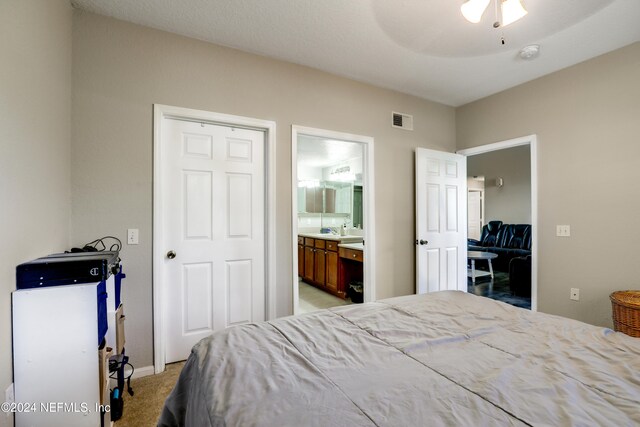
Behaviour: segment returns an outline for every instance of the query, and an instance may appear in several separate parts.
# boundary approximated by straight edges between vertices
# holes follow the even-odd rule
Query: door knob
[[[429,243],[427,242],[429,241],[425,240],[419,239],[421,240],[416,240],[416,244],[425,245]]]
[[[171,250],[167,252],[167,258],[172,259],[174,259],[176,256],[176,252],[172,250]]]

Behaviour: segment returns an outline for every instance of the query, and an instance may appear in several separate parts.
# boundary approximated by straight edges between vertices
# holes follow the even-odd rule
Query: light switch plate
[[[570,225],[557,225],[557,230],[556,235],[559,237],[570,237]]]
[[[135,245],[139,244],[139,229],[128,229],[127,232],[127,244],[131,245]]]

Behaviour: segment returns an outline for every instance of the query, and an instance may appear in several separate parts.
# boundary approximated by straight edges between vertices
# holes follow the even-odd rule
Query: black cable
[[[127,362],[122,367],[122,362],[117,362],[115,367],[109,367],[110,371],[109,378],[112,379],[118,380],[118,374],[120,370],[127,366],[131,367],[131,372],[122,380],[126,380],[127,384],[127,392],[132,396],[135,394],[131,386],[131,379],[134,373],[135,369],[131,363]]]
[[[98,251],[105,251],[107,247],[104,241],[107,239],[113,239],[118,243],[113,243],[109,248],[110,251],[120,251],[122,247],[122,243],[120,239],[116,237],[112,236],[105,236],[94,240],[85,244],[84,247],[91,247]],[[97,246],[100,245],[100,248]]]
[[[131,372],[127,378],[127,390],[131,397],[132,396],[134,395],[134,392],[131,386],[131,378],[135,370],[135,368],[128,362],[125,364],[131,367]]]

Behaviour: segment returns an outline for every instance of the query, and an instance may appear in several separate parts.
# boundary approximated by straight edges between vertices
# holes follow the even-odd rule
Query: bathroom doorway
[[[292,126],[292,202],[293,268],[293,313],[298,314],[336,306],[373,300],[375,295],[373,275],[374,237],[373,202],[373,139],[369,137],[303,127]]]

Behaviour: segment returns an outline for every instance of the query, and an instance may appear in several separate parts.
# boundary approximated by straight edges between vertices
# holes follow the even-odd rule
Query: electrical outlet
[[[135,245],[139,244],[139,230],[137,229],[128,229],[127,232],[127,244],[131,245]]]
[[[579,288],[571,288],[570,295],[570,299],[572,300],[579,301],[579,295],[580,291]]]
[[[559,237],[570,237],[570,225],[557,225],[557,230],[556,235]]]

